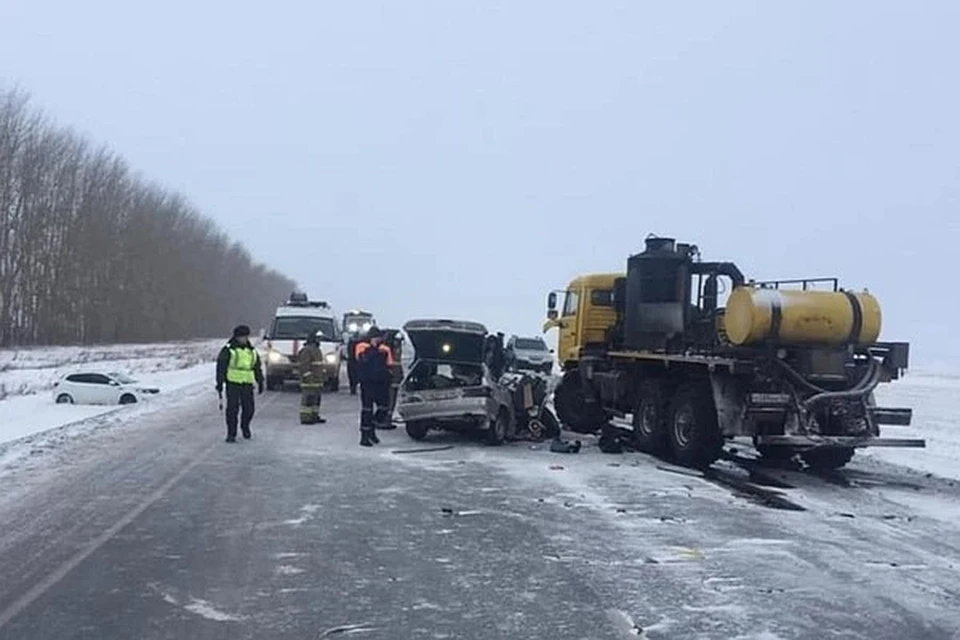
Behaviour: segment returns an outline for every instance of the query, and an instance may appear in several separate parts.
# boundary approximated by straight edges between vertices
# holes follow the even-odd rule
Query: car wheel
[[[120,397],[119,404],[124,405],[134,404],[138,401],[135,395],[129,394],[125,394]]]
[[[507,435],[509,416],[506,410],[501,409],[496,417],[491,423],[485,433],[485,439],[487,444],[493,446],[498,446],[503,444],[506,439]]]
[[[74,404],[74,400],[73,397],[65,393],[61,393],[56,398],[56,404]]]
[[[409,437],[417,441],[421,441],[425,439],[429,431],[428,424],[423,421],[414,421],[412,422],[407,422],[405,426],[406,431]]]

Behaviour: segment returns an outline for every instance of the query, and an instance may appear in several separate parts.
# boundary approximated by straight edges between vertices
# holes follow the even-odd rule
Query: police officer
[[[250,341],[250,328],[245,325],[239,325],[234,329],[232,337],[219,353],[216,370],[216,390],[221,397],[225,386],[227,398],[226,410],[227,442],[232,443],[236,442],[238,419],[241,432],[245,439],[251,439],[250,425],[255,412],[254,385],[262,395],[264,388],[264,380],[260,357]]]
[[[379,425],[384,426],[390,419],[389,410],[391,378],[391,368],[394,364],[392,351],[382,340],[382,333],[378,327],[371,327],[367,335],[369,341],[358,344],[356,348],[357,371],[361,389],[361,416],[360,420],[361,446],[372,446],[380,442],[374,430]]]
[[[321,391],[326,379],[325,370],[323,366],[324,359],[323,354],[319,346],[319,336],[315,334],[308,338],[305,345],[298,354],[298,363],[301,391],[300,422],[304,424],[325,423],[327,421],[318,414],[322,398]]]

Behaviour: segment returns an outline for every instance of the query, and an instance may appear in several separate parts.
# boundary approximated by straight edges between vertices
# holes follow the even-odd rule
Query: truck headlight
[[[284,358],[281,354],[275,351],[270,351],[267,355],[267,359],[268,363],[276,364],[283,363]]]
[[[325,359],[328,364],[336,364],[339,359],[339,355],[336,353],[330,353],[325,356]]]
[[[353,322],[348,325],[348,329],[351,333],[355,333],[358,332],[359,328],[360,328],[358,324],[359,323]]]

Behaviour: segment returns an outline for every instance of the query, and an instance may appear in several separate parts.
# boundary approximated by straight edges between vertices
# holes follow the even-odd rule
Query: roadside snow
[[[890,437],[921,437],[926,439],[926,447],[922,449],[893,448],[887,449],[877,448],[864,450],[865,455],[947,478],[960,479],[960,422],[957,410],[960,393],[960,369],[953,372],[945,371],[932,372],[910,371],[903,379],[881,385],[876,392],[878,404],[882,406],[907,407],[914,409],[911,427],[881,426],[881,434]]]
[[[0,351],[0,454],[6,453],[11,442],[66,425],[81,423],[114,412],[130,413],[134,407],[67,405],[55,405],[50,393],[53,383],[64,374],[83,368],[128,373],[144,383],[157,386],[162,390],[159,396],[142,402],[137,414],[171,395],[176,396],[186,388],[213,379],[213,361],[223,341],[206,340],[186,342],[143,345],[114,345],[88,348],[68,347]]]

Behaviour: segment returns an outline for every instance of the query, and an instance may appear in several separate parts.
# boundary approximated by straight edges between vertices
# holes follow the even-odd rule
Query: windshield
[[[269,338],[276,340],[303,340],[321,330],[323,338],[330,340],[337,340],[337,332],[333,319],[304,316],[303,317],[293,316],[289,317],[276,317]]]
[[[122,373],[112,372],[108,374],[116,380],[123,384],[128,384],[135,383],[136,379]]]
[[[515,348],[525,350],[548,351],[546,344],[542,341],[537,339],[528,339],[518,338],[515,342]]]

